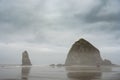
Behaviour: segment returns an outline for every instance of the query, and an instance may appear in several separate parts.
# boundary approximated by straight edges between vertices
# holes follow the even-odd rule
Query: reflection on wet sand
[[[69,79],[70,80],[120,80],[120,74],[119,69],[118,69],[114,67],[104,66],[103,66],[99,68],[93,67],[67,67],[66,66],[67,76]],[[113,69],[115,68],[116,70]]]
[[[77,79],[82,80],[87,80],[100,79],[101,77],[101,73],[99,72],[68,72],[68,74],[67,75],[70,80],[73,80]]]
[[[23,68],[22,66],[21,74],[22,78],[21,76],[22,80],[28,80],[29,75],[31,67],[29,66],[24,66]]]
[[[84,68],[86,67],[67,67],[66,69],[68,73],[67,74],[67,78],[68,76],[69,80],[91,80],[95,79],[100,80],[102,75],[102,73],[101,73],[99,68],[89,67]]]

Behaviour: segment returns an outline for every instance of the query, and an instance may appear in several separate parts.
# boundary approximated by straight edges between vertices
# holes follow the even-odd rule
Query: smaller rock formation
[[[55,65],[56,64],[51,64],[48,66],[50,66],[54,67]]]
[[[63,67],[65,65],[63,64],[58,64],[55,66],[59,67]]]
[[[27,51],[24,51],[22,54],[22,65],[32,65]]]
[[[112,62],[110,60],[104,59],[102,63],[104,65],[112,65]]]

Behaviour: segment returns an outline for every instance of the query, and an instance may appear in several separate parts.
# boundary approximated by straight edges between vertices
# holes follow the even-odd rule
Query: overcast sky
[[[120,4],[120,0],[0,0],[0,64],[21,64],[21,57],[23,50],[27,50],[30,56],[32,64],[43,64],[60,63],[64,63],[64,62],[69,50],[73,43],[81,38],[83,38],[87,40],[99,49],[101,53],[102,58],[104,59],[106,58],[110,60],[114,63],[120,64],[120,14],[120,10],[119,6]]]

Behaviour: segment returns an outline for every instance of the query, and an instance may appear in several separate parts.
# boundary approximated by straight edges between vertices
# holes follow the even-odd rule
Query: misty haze
[[[119,37],[120,31],[120,16],[119,18],[120,12],[119,6],[120,4],[120,0],[0,0],[0,80],[120,80],[120,57],[119,59],[120,53],[120,35]]]

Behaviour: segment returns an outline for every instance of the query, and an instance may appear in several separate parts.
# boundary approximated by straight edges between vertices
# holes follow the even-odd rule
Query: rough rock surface
[[[79,39],[81,40],[76,41],[72,46],[67,56],[67,58],[65,64],[66,65],[91,65],[102,64],[103,61],[100,55],[100,54],[99,50],[90,43],[84,39]]]
[[[22,54],[22,65],[32,65],[27,51],[24,51]]]

